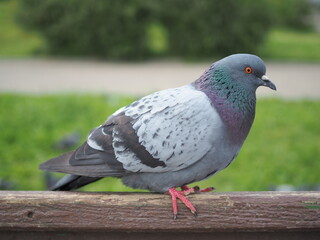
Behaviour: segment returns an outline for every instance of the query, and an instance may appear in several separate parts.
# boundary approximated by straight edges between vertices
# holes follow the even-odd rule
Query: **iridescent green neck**
[[[237,81],[231,78],[230,74],[227,74],[227,71],[216,66],[211,66],[194,84],[196,88],[204,92],[209,98],[222,119],[226,125],[229,137],[232,142],[236,142],[242,144],[248,134],[254,119],[256,101],[255,90],[247,89]]]

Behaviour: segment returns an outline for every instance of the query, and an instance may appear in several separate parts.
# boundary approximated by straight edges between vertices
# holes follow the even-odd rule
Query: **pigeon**
[[[190,84],[181,87],[168,89],[156,92],[146,96],[116,111],[101,125],[95,128],[89,133],[86,141],[80,147],[75,150],[49,160],[40,165],[40,170],[67,173],[51,190],[59,190],[64,191],[76,189],[107,176],[121,178],[123,183],[131,188],[146,189],[154,192],[165,193],[171,196],[174,220],[178,215],[177,199],[181,200],[190,210],[193,214],[197,214],[196,209],[186,196],[191,193],[206,192],[213,190],[212,186],[202,190],[197,187],[188,187],[188,184],[205,179],[212,176],[228,166],[236,158],[249,132],[255,118],[256,90],[259,86],[265,86],[276,91],[276,85],[270,81],[266,74],[266,67],[262,59],[257,56],[249,54],[233,54],[213,63],[199,78]]]

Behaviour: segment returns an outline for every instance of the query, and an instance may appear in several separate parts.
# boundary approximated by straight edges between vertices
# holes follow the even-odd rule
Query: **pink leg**
[[[177,205],[177,201],[176,196],[173,192],[172,194],[172,190],[170,188],[168,192],[171,196],[172,200],[173,214],[173,218],[176,219],[177,217],[178,210]]]
[[[183,194],[184,194],[183,191],[181,192],[177,190],[174,188],[170,188],[168,191],[172,198],[172,202],[174,218],[175,220],[177,217],[178,210],[177,207],[177,203],[176,199],[179,198],[190,210],[194,215],[197,215],[195,207],[192,204]]]

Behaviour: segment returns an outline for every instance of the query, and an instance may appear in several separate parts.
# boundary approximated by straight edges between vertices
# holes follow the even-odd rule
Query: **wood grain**
[[[198,211],[198,216],[194,217],[184,205],[179,203],[179,213],[177,221],[172,219],[171,199],[168,195],[144,193],[106,193],[76,192],[64,192],[0,191],[0,231],[77,231],[81,232],[95,231],[112,232],[116,231],[137,232],[230,232],[239,231],[243,232],[310,231],[320,232],[320,192],[240,192],[218,193],[204,193],[187,196],[189,200],[195,205]]]

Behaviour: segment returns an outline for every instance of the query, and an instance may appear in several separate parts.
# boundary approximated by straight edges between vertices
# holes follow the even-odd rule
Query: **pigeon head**
[[[276,86],[272,83],[266,75],[266,67],[262,59],[257,56],[249,54],[235,54],[224,58],[214,64],[214,70],[212,71],[218,70],[222,71],[229,77],[225,80],[229,80],[230,82],[234,81],[236,85],[241,86],[245,88],[250,91],[251,90],[255,91],[259,86],[265,86],[270,88],[276,91]]]
[[[226,125],[232,139],[240,143],[242,143],[249,132],[255,116],[256,96],[256,89],[260,86],[266,86],[276,91],[276,86],[272,83],[266,75],[266,67],[263,61],[257,56],[249,54],[235,54],[224,58],[212,64],[204,73],[200,78],[193,83],[196,89],[204,92],[209,98]]]

